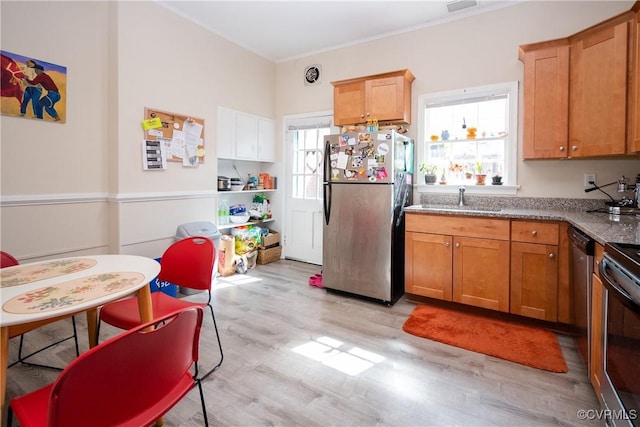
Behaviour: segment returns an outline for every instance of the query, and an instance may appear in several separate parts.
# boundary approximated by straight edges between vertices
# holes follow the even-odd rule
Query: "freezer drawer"
[[[333,184],[331,192],[332,206],[328,224],[324,223],[323,244],[323,285],[328,288],[385,301],[390,301],[392,297],[392,276],[393,206],[393,185],[381,184]]]

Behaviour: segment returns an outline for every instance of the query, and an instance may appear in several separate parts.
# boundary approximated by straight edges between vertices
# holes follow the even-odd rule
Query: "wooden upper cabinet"
[[[576,158],[628,155],[640,153],[640,80],[640,2],[636,2],[631,10],[566,38],[520,46],[519,57],[524,65],[523,159]]]
[[[560,43],[559,45],[546,47],[538,47],[534,45],[521,46],[519,56],[524,65],[524,79],[523,88],[524,98],[523,159],[565,158],[567,154],[568,135],[569,93],[569,65],[570,49],[567,43]]]
[[[612,26],[605,26],[589,32],[576,38],[571,44],[571,53],[569,127],[570,147],[568,157],[587,157],[625,154],[626,150],[628,52],[629,40],[629,21]]]
[[[640,153],[640,10],[636,10],[636,15],[631,29],[632,35],[632,48],[631,52],[632,57],[630,75],[631,97],[630,108],[629,133],[627,153]],[[640,9],[640,1],[633,7]]]
[[[399,71],[353,79],[332,82],[334,89],[334,124],[340,126],[366,123],[367,119],[374,118],[379,122],[410,123],[411,115],[411,86],[415,78],[409,70],[401,70]]]

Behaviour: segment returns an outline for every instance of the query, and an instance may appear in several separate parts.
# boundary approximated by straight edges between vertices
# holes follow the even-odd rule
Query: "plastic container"
[[[229,224],[229,207],[228,203],[224,200],[219,200],[218,205],[218,224],[221,225],[225,225]]]
[[[193,222],[187,223],[178,226],[175,237],[176,241],[189,237],[195,236],[199,236],[211,239],[213,241],[216,253],[215,262],[214,264],[212,281],[215,280],[218,270],[218,253],[221,234],[215,225],[210,222]],[[198,291],[188,288],[180,287],[180,292],[185,295],[192,295],[198,293]]]

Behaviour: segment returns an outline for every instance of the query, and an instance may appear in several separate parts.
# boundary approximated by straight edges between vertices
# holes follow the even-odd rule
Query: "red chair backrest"
[[[0,268],[3,268],[12,266],[17,265],[19,264],[18,260],[8,253],[3,251],[0,251]]]
[[[72,427],[129,425],[134,426],[151,425],[181,399],[196,384],[190,368],[198,358],[198,345],[203,313],[201,308],[190,308],[175,312],[154,321],[129,330],[106,341],[84,353],[68,365],[54,383],[50,397],[48,419],[48,426]],[[157,325],[156,329],[144,331],[150,324]]]
[[[164,252],[160,261],[161,266],[161,270],[158,276],[158,281],[165,281],[183,287],[199,290],[209,290],[211,286],[215,256],[215,247],[211,239],[197,236],[193,236],[178,241],[174,243]]]

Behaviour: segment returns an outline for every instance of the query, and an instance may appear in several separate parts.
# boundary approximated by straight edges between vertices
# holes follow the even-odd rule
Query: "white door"
[[[324,141],[324,136],[334,133],[338,130],[331,127],[332,117],[331,113],[323,113],[318,115],[308,116],[298,116],[285,118],[286,144],[285,148],[286,156],[286,189],[287,193],[285,210],[286,222],[285,220],[286,258],[322,265],[323,218],[322,192]]]

